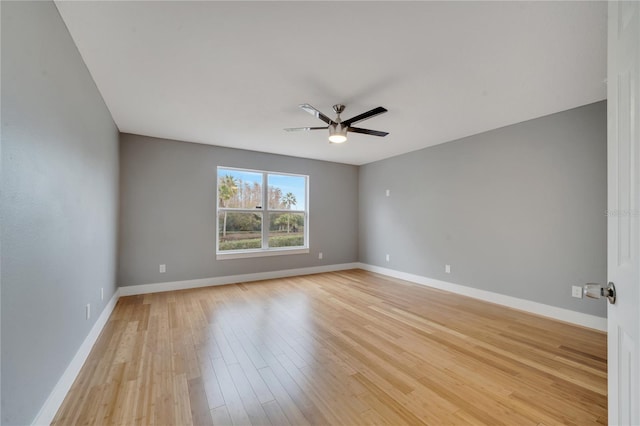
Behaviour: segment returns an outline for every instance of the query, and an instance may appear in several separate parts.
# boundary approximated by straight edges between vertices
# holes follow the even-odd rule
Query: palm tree
[[[298,203],[294,194],[290,192],[288,192],[284,197],[282,201],[286,209],[290,209],[292,205],[296,205]],[[290,222],[291,216],[290,214],[286,214],[287,218],[287,233],[290,233]]]
[[[237,194],[238,190],[238,186],[236,180],[232,175],[226,175],[220,179],[219,186],[219,207],[227,207],[226,202],[233,198]],[[227,211],[224,211],[223,226],[223,237],[227,237],[226,236]]]

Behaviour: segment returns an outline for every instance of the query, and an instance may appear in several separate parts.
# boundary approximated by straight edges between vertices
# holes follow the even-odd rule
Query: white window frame
[[[221,260],[286,255],[305,254],[309,253],[309,176],[300,174],[281,172],[222,166],[217,166],[216,173],[216,240],[216,260]],[[262,208],[258,209],[234,208],[221,207],[219,197],[219,173],[220,169],[262,174]],[[255,214],[259,212],[262,216],[262,248],[258,249],[253,249],[231,250],[220,251],[219,247],[220,227],[220,213],[225,211],[229,212],[248,213]],[[281,209],[270,209],[268,205],[268,175],[279,175],[301,177],[305,178],[305,204],[303,210]],[[304,214],[304,246],[288,247],[278,247],[268,248],[269,232],[269,213],[300,213]]]

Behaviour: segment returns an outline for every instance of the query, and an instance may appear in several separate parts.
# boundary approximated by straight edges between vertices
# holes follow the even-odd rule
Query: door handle
[[[615,286],[613,282],[609,282],[607,286],[605,287],[600,284],[594,283],[590,283],[586,284],[583,288],[583,294],[587,297],[595,299],[599,299],[602,297],[606,297],[611,304],[615,304],[616,300],[616,291]]]

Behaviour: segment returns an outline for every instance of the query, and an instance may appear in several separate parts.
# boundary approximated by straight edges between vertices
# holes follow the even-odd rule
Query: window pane
[[[275,213],[270,215],[269,236],[269,248],[279,247],[304,246],[304,213]]]
[[[218,197],[219,207],[234,208],[245,208],[252,209],[262,206],[262,173],[219,168],[218,171]]]
[[[258,249],[262,248],[262,213],[219,212],[219,233],[218,237],[219,243],[219,251],[251,249]]]
[[[305,196],[306,190],[306,179],[302,176],[294,176],[274,174],[268,174],[268,187],[269,209],[282,209],[305,210],[306,202]]]

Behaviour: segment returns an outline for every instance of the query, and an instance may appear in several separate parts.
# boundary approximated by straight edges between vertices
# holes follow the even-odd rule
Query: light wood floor
[[[606,334],[581,328],[359,270],[291,278],[121,298],[89,358],[54,420],[54,424],[261,425],[451,424],[534,425],[607,423]]]

